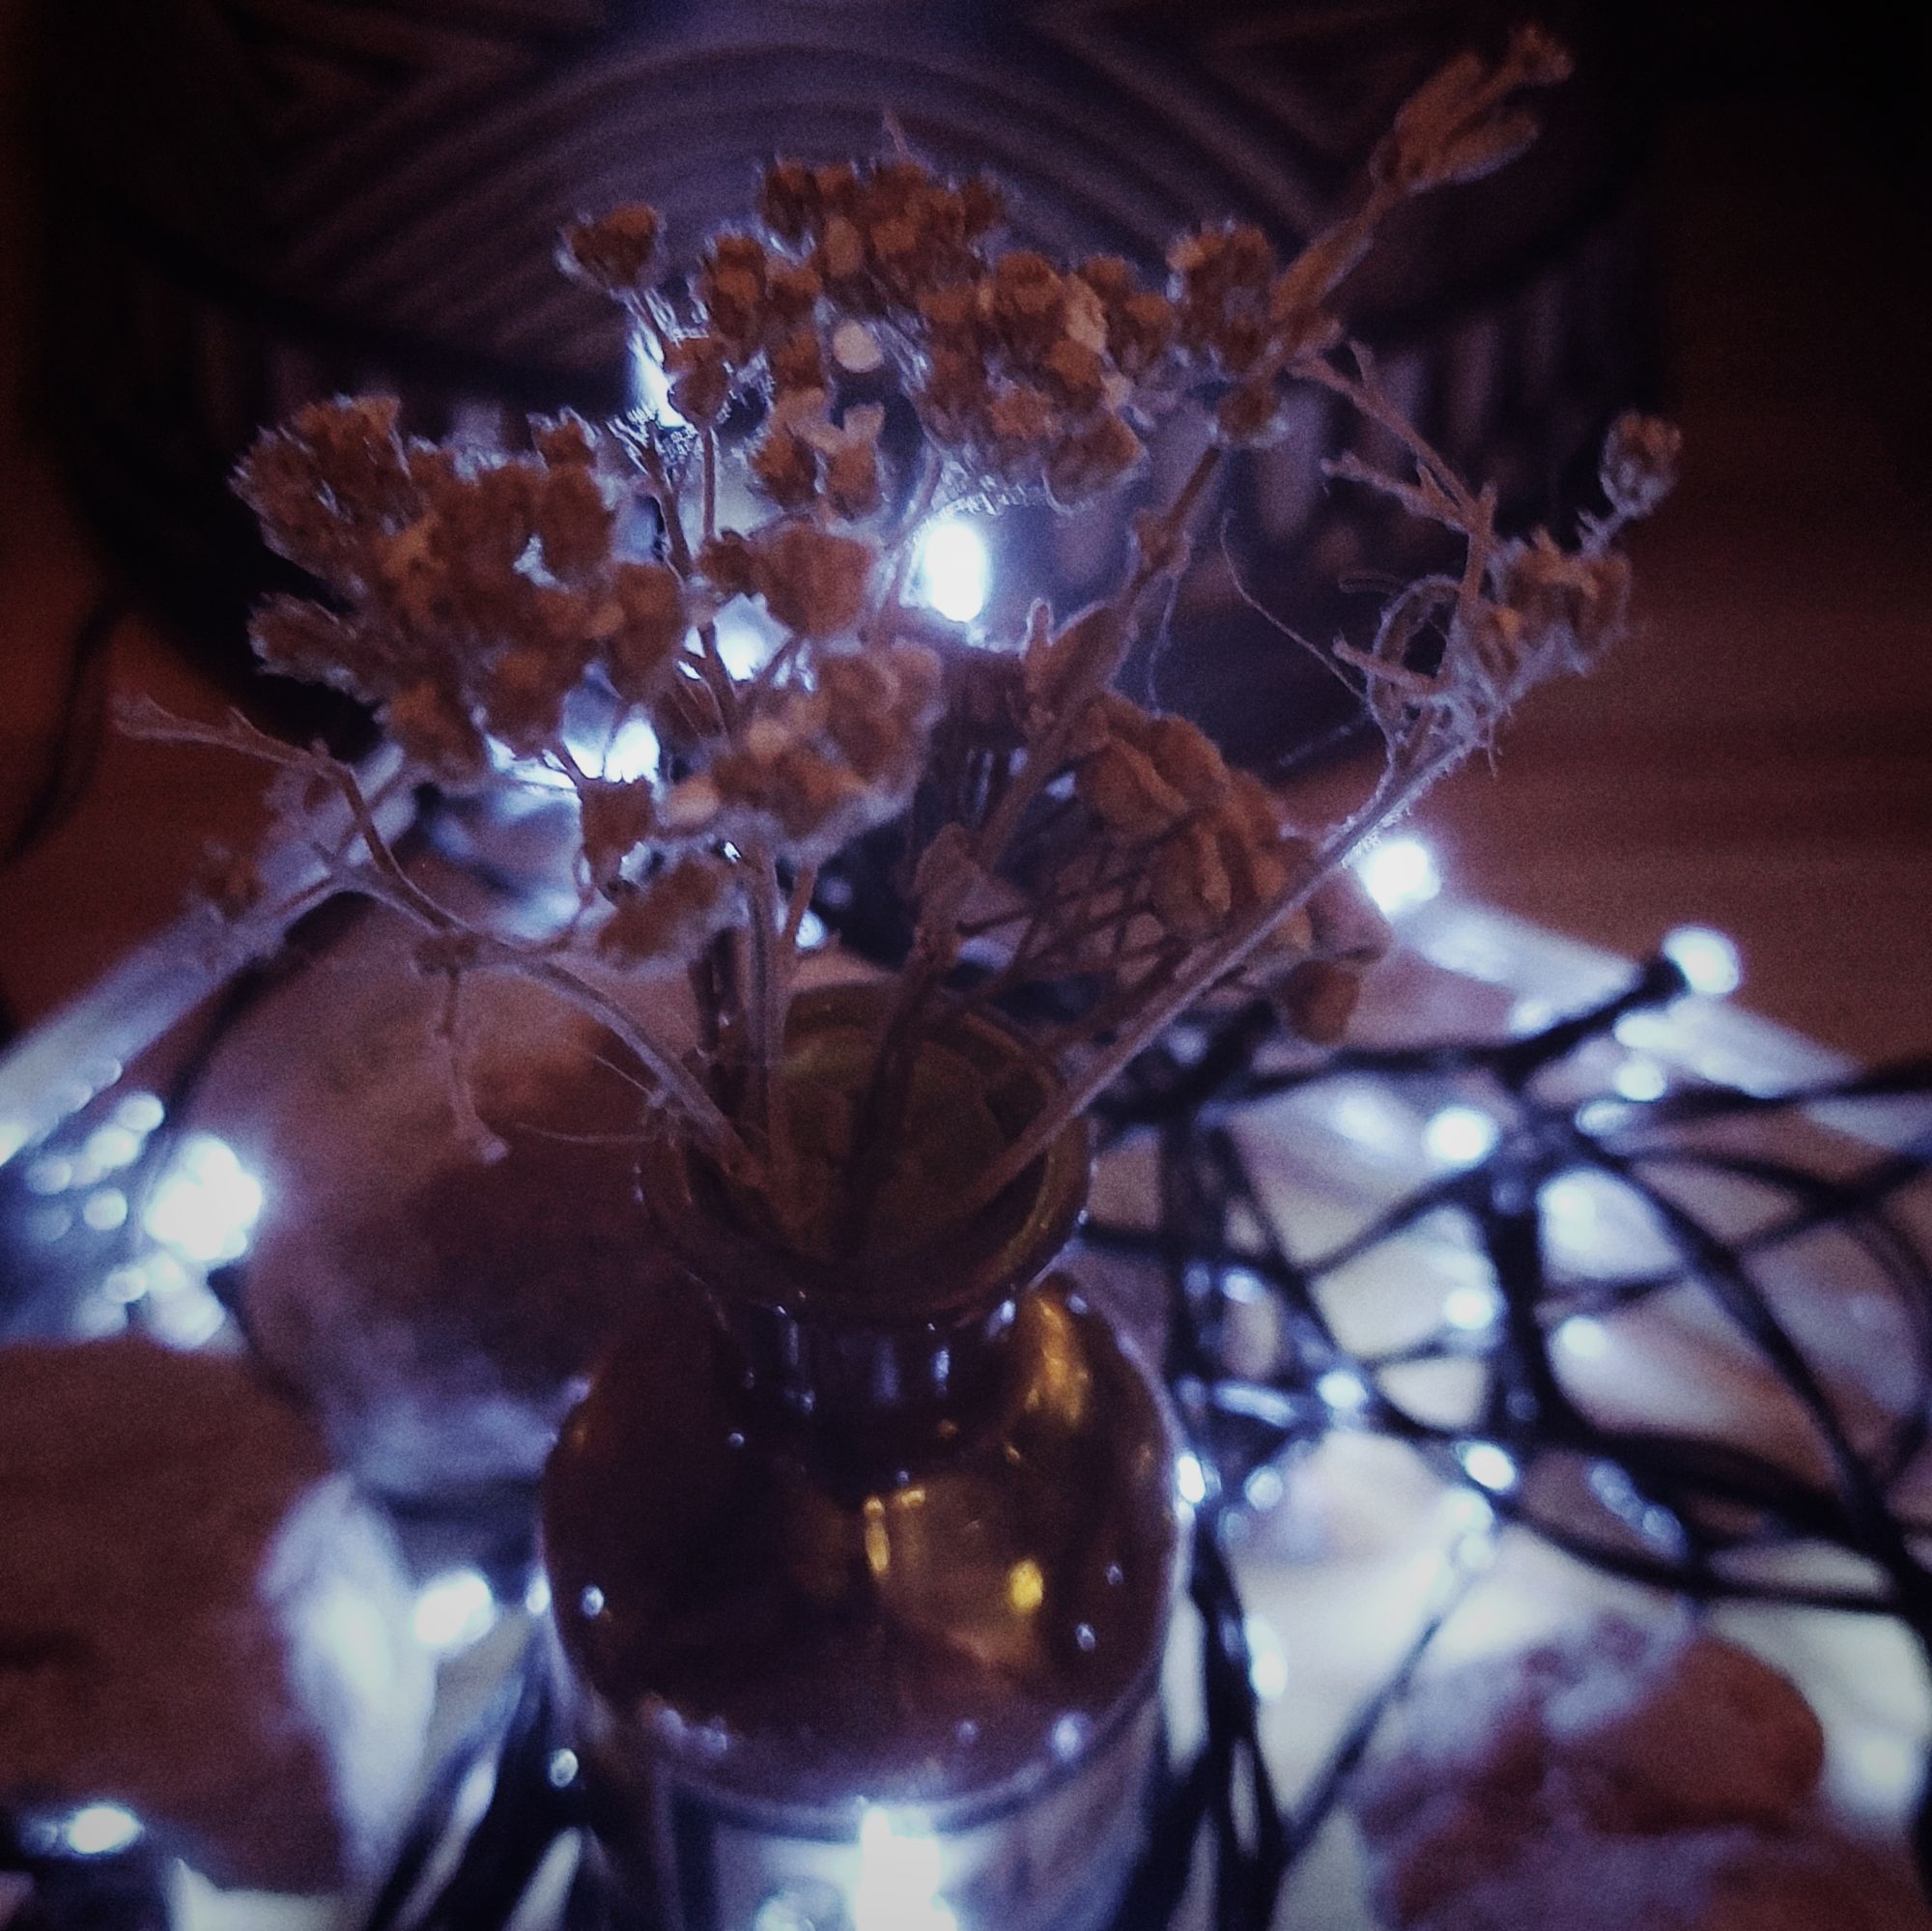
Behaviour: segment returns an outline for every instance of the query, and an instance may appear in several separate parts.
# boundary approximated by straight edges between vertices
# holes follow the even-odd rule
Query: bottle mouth
[[[914,1192],[912,1209],[856,1252],[825,1240],[808,1248],[786,1241],[762,1200],[727,1180],[708,1158],[672,1134],[646,1146],[639,1186],[657,1231],[686,1272],[715,1293],[777,1307],[925,1320],[1002,1298],[1036,1280],[1070,1238],[1085,1209],[1092,1160],[1091,1128],[1083,1116],[986,1206],[963,1219],[947,1210],[978,1171],[969,1163]],[[1059,1092],[1059,1075],[1032,1045],[994,1018],[970,1013],[938,1029],[923,1099],[923,1130],[942,1152],[954,1133],[990,1160],[1024,1132]],[[870,1071],[887,1009],[887,989],[866,983],[813,988],[795,999],[786,1032],[793,1081],[853,1088]]]

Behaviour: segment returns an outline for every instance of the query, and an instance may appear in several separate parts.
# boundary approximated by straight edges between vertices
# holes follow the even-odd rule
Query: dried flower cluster
[[[1351,849],[1494,728],[1533,683],[1591,661],[1626,624],[1630,582],[1613,540],[1670,488],[1675,433],[1634,417],[1617,425],[1603,461],[1607,511],[1574,545],[1497,532],[1492,494],[1467,489],[1388,403],[1332,310],[1337,290],[1401,199],[1501,165],[1535,134],[1520,96],[1564,74],[1562,51],[1525,30],[1499,62],[1456,61],[1403,109],[1347,214],[1286,264],[1255,228],[1216,226],[1179,239],[1158,280],[1111,256],[1064,267],[1003,241],[1005,209],[994,185],[943,180],[904,152],[867,166],[779,161],[762,179],[755,225],[712,237],[688,275],[668,274],[657,214],[627,207],[566,232],[563,268],[624,304],[665,380],[663,404],[614,424],[535,419],[523,451],[463,449],[407,438],[386,401],[318,404],[259,442],[240,479],[272,544],[321,583],[322,600],[276,599],[259,613],[255,641],[270,668],[337,686],[371,703],[413,768],[450,785],[518,781],[519,760],[573,786],[581,807],[580,913],[541,946],[469,930],[407,878],[346,768],[245,731],[153,725],[239,745],[346,804],[351,831],[327,849],[336,874],[388,900],[425,929],[425,971],[523,970],[599,1012],[634,1051],[656,1100],[793,1230],[827,1224],[821,1205],[798,1201],[784,1067],[786,1009],[817,870],[855,836],[944,791],[952,815],[920,809],[908,871],[917,939],[891,991],[866,1119],[886,1131],[932,1029],[1032,982],[1075,980],[1092,990],[1081,1018],[1040,1042],[1066,1068],[1065,1100],[964,1192],[969,1207],[1023,1168],[1100,1085],[1194,998],[1240,975],[1269,986],[1306,1037],[1334,1039],[1384,934],[1343,866]],[[1333,667],[1357,684],[1388,748],[1374,793],[1341,825],[1303,827],[1188,722],[1149,712],[1110,688],[1135,638],[1189,566],[1189,524],[1226,450],[1282,435],[1284,396],[1306,383],[1339,393],[1407,451],[1406,473],[1331,466],[1456,533],[1463,567],[1406,587],[1366,648],[1334,647]],[[1129,564],[1112,595],[1075,614],[1036,606],[1021,635],[970,638],[907,598],[916,548],[934,516],[959,501],[1085,503],[1140,474],[1150,430],[1179,406],[1208,410],[1217,433],[1175,497],[1134,515]],[[689,976],[708,1053],[696,1067],[599,990],[587,964]],[[655,752],[640,776],[614,776],[598,751],[646,727]]]

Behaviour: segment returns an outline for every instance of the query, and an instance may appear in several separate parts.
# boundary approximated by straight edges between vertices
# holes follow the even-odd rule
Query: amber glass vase
[[[543,1527],[562,1704],[594,1805],[599,1849],[639,1921],[669,1931],[1088,1931],[1110,1917],[1138,1846],[1161,1741],[1157,1688],[1182,1548],[1172,1424],[1158,1387],[1101,1313],[1049,1267],[1077,1226],[1089,1182],[1089,1139],[1077,1125],[973,1223],[887,1253],[836,1261],[798,1254],[768,1237],[706,1165],[668,1144],[646,1157],[643,1185],[657,1227],[692,1284],[609,1355],[564,1431],[546,1476]],[[1050,1089],[1037,1062],[996,1025],[973,1020],[946,1041],[1009,1132],[1033,1116]],[[799,1001],[791,1038],[863,1048],[877,1009],[871,993],[844,987]]]

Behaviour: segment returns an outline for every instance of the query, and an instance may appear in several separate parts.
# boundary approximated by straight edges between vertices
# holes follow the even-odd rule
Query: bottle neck
[[[808,1306],[788,1307],[715,1291],[709,1295],[714,1317],[729,1339],[753,1406],[838,1434],[890,1444],[949,1439],[996,1410],[1010,1353],[1009,1344],[1018,1310],[1015,1292],[996,1293],[978,1303],[923,1318],[915,1313],[891,1319],[868,1312]]]

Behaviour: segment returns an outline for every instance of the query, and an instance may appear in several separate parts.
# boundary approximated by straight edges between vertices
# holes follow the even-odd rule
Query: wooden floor
[[[1868,1058],[1932,1047],[1932,426],[1923,307],[1927,211],[1825,124],[1763,93],[1678,110],[1662,147],[1656,190],[1671,371],[1690,453],[1680,498],[1640,544],[1644,635],[1590,682],[1547,694],[1522,717],[1495,769],[1464,772],[1426,806],[1415,828],[1435,842],[1451,886],[1584,938],[1634,953],[1682,922],[1714,924],[1735,935],[1746,957],[1747,1000],[1768,1014]],[[50,1008],[171,914],[206,836],[246,838],[253,776],[195,753],[110,743],[76,816],[28,860],[0,875],[0,994],[23,1020]],[[99,575],[86,541],[20,430],[18,355],[8,354],[0,489],[0,846],[32,792],[66,679],[65,646]],[[209,703],[160,635],[130,622],[115,642],[117,677],[188,706]],[[16,343],[32,256],[17,191],[0,197],[0,340]],[[8,101],[4,156],[17,160],[18,100]]]

